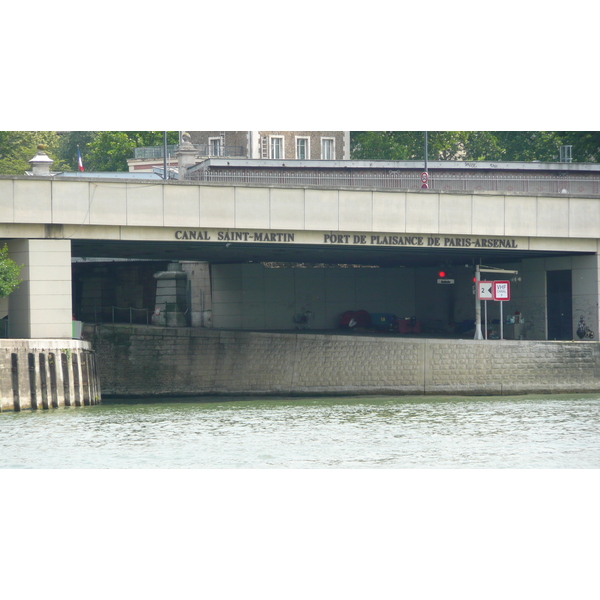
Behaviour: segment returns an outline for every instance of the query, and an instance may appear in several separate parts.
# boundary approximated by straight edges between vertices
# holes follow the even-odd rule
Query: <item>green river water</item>
[[[90,407],[0,413],[0,485],[3,501],[3,598],[20,598],[185,600],[261,598],[267,600],[446,600],[592,600],[598,597],[597,559],[600,446],[600,395],[499,397],[379,397],[128,400],[112,400]]]
[[[0,460],[2,469],[383,469],[486,469],[595,469],[600,467],[600,395],[527,396],[507,397],[381,397],[241,398],[237,399],[209,398],[157,400],[107,400],[96,406],[39,411],[3,412],[0,416]]]

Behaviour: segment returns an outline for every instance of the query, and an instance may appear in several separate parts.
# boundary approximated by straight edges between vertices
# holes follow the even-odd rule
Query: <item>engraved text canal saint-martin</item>
[[[328,244],[405,246],[420,247],[431,247],[490,248],[496,248],[517,249],[519,246],[516,239],[472,237],[457,237],[410,235],[380,234],[328,233],[318,233],[322,238],[321,243]],[[176,240],[189,241],[263,242],[276,243],[303,243],[302,237],[304,233],[248,231],[208,230],[192,229],[194,230],[176,230],[174,236]],[[310,241],[314,243],[314,237]]]

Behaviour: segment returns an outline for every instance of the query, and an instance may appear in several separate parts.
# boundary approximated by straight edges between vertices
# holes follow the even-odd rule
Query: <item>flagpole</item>
[[[84,170],[81,154],[79,145],[77,145],[78,159],[78,171],[83,172]]]

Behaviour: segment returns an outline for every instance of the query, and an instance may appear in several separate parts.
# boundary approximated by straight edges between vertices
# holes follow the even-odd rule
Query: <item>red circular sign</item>
[[[423,172],[421,175],[421,180],[423,183],[427,183],[428,179],[428,174],[427,172]]]

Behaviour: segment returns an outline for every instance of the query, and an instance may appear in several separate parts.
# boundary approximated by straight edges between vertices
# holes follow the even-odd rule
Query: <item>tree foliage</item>
[[[559,161],[560,145],[572,145],[573,162],[600,162],[600,132],[556,132],[534,131],[455,131],[438,132],[428,132],[428,160],[509,161],[531,161],[554,162]],[[380,132],[351,132],[351,155],[353,159],[376,160],[424,160],[424,132]]]
[[[73,169],[77,169],[77,147],[79,146],[85,170],[90,171],[128,171],[127,159],[133,158],[135,147],[162,146],[165,134],[161,131],[73,131],[63,133],[61,147],[61,158],[69,164]],[[177,144],[179,139],[179,132],[167,132],[167,144]]]
[[[148,146],[163,146],[163,131],[80,131],[54,132],[0,131],[0,174],[21,174],[30,169],[29,160],[37,153],[37,144],[45,144],[48,155],[55,161],[52,167],[53,171],[77,170],[77,152],[79,147],[86,171],[128,171],[127,159],[132,158],[134,148]],[[428,160],[509,161],[558,161],[560,145],[572,145],[573,162],[600,162],[600,132],[486,131],[428,131]],[[424,131],[376,131],[372,132],[351,132],[351,158],[357,160],[422,160],[424,156]],[[167,138],[168,144],[178,144],[178,132],[170,131]]]
[[[416,158],[418,152],[423,157],[423,132],[395,132],[377,131],[373,132],[351,132],[351,158],[357,160],[411,160]]]
[[[498,141],[499,145],[502,150],[502,155],[498,158],[491,158],[491,160],[516,161],[531,161],[554,162],[559,160],[559,149],[562,143],[559,135],[555,132],[531,131],[506,131],[502,132],[492,132]]]
[[[14,174],[21,175],[32,168],[28,161],[37,153],[37,145],[43,144],[48,155],[54,160],[51,171],[73,171],[78,169],[78,147],[81,153],[85,171],[128,171],[127,159],[133,158],[134,148],[148,146],[163,146],[163,131],[86,131],[42,132],[0,131],[0,174]],[[179,132],[167,132],[167,144],[178,144]]]
[[[21,283],[20,274],[21,267],[18,265],[8,257],[8,247],[5,243],[4,248],[0,248],[0,298],[7,297]]]
[[[60,157],[69,167],[65,170],[74,171],[78,170],[78,146],[82,154],[85,154],[88,146],[93,140],[97,132],[91,131],[72,131],[62,133],[60,136],[59,148],[58,152]],[[84,163],[86,168],[87,164]]]
[[[573,156],[573,160],[577,162],[600,162],[600,131],[594,131],[590,132],[584,131],[579,131],[575,132],[556,132],[563,144],[572,145]]]
[[[13,174],[22,175],[32,167],[29,162],[37,153],[37,145],[45,145],[45,150],[49,157],[55,161],[52,167],[53,171],[65,170],[66,165],[60,157],[59,152],[60,139],[57,132],[47,131],[36,132],[26,131],[0,131],[0,174]]]
[[[424,132],[411,131],[409,132],[352,132],[351,139],[351,151],[353,159],[390,160],[415,160],[424,159]],[[498,156],[500,152],[498,141],[492,132],[470,132],[447,131],[443,132],[428,132],[428,160],[482,160],[486,157],[492,155]]]

